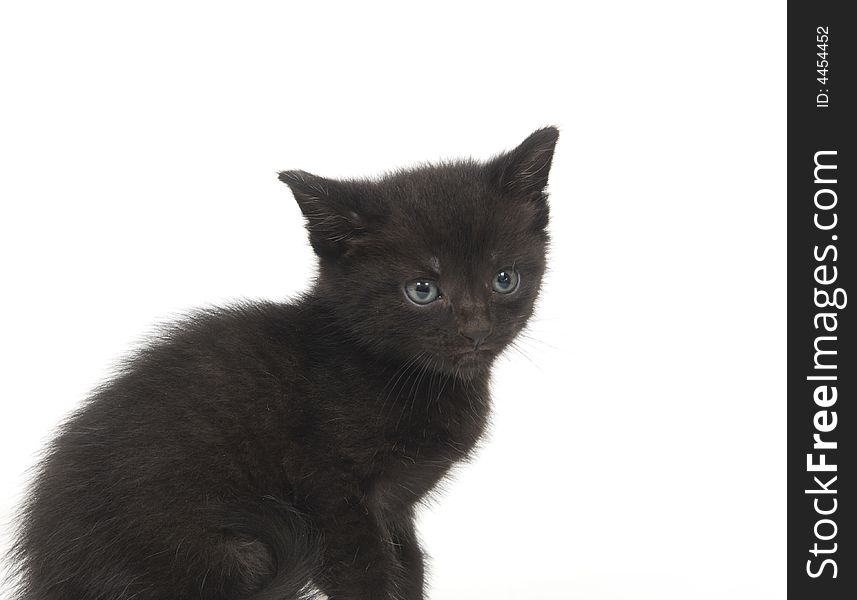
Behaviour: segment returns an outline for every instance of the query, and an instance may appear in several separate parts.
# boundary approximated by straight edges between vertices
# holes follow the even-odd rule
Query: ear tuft
[[[279,180],[287,184],[293,192],[296,200],[303,210],[303,203],[308,202],[319,201],[329,194],[324,184],[325,179],[302,170],[293,170],[291,171],[283,171],[278,174]]]
[[[366,231],[358,209],[359,199],[348,185],[340,181],[328,179],[300,170],[279,172],[278,178],[289,186],[305,218],[311,244],[318,255],[325,258],[335,258],[343,255],[347,250],[348,243],[353,237]]]
[[[559,136],[559,130],[553,126],[549,126],[536,131],[529,136],[516,148],[494,159],[490,166],[502,189],[510,192],[515,195],[523,197],[543,192],[546,187],[556,143]]]

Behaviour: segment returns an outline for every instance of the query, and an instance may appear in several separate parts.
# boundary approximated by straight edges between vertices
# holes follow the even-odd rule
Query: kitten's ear
[[[547,185],[552,160],[556,143],[560,134],[556,127],[551,126],[540,129],[533,133],[514,149],[499,156],[488,164],[489,171],[493,179],[499,184],[502,189],[520,197],[530,197],[542,193]]]
[[[312,247],[319,256],[327,258],[335,258],[341,256],[347,252],[349,244],[355,237],[365,234],[368,230],[369,218],[361,212],[361,199],[354,188],[345,182],[324,178],[301,170],[279,172],[279,179],[289,186],[306,220],[306,225]]]

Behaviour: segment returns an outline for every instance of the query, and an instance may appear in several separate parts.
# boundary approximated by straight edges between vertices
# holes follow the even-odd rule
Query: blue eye
[[[519,281],[519,276],[515,270],[511,268],[501,270],[495,275],[492,283],[492,287],[495,292],[502,293],[511,293],[518,287]]]
[[[408,282],[404,288],[410,300],[419,305],[425,305],[431,303],[440,297],[440,292],[436,283],[429,280],[419,279]]]

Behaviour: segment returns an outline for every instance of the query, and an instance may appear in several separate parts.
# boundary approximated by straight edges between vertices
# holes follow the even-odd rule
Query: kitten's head
[[[355,341],[368,349],[401,360],[428,360],[434,370],[472,376],[485,370],[497,354],[520,332],[531,315],[545,268],[548,214],[546,187],[558,131],[550,126],[532,133],[520,146],[485,163],[463,161],[400,171],[377,180],[331,180],[300,171],[281,172],[280,179],[289,185],[307,221],[310,241],[321,262],[316,294],[330,307]]]

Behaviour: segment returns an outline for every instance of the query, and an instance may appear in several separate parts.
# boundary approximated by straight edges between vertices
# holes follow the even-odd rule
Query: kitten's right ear
[[[360,212],[360,200],[353,189],[343,182],[325,178],[303,171],[281,171],[278,178],[289,186],[305,218],[310,241],[313,248],[320,257],[331,258],[339,257],[347,251],[349,243],[352,239],[367,232],[367,220]]]
[[[520,197],[536,197],[543,193],[547,185],[553,156],[559,133],[558,128],[550,126],[537,130],[529,136],[517,147],[491,161],[488,166],[489,172],[502,189]]]

